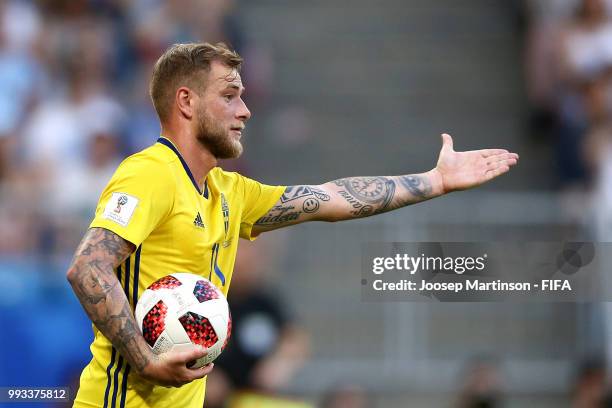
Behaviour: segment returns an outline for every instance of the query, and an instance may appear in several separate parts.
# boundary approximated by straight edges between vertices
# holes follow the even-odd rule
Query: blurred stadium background
[[[89,221],[101,190],[121,158],[154,142],[160,131],[146,92],[150,69],[163,50],[174,42],[226,40],[243,54],[247,103],[253,114],[246,137],[246,155],[223,166],[270,184],[318,183],[345,176],[403,174],[425,171],[435,165],[442,131],[453,134],[456,150],[503,146],[521,154],[521,164],[507,176],[479,190],[456,194],[390,214],[355,222],[301,226],[263,236],[248,265],[257,265],[286,315],[303,334],[294,375],[269,386],[267,390],[315,405],[333,407],[609,407],[607,370],[611,346],[610,311],[606,304],[365,303],[360,300],[361,243],[371,241],[610,240],[612,232],[612,6],[608,0],[316,0],[311,2],[258,0],[5,0],[0,3],[0,227],[0,386],[56,386],[72,384],[90,357],[91,326],[64,277],[71,256]]]

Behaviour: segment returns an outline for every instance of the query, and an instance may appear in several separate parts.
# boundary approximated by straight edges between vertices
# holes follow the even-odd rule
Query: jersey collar
[[[207,182],[206,178],[204,185],[204,191],[201,191],[197,183],[196,182],[194,177],[187,164],[183,158],[179,151],[173,143],[168,139],[162,136],[158,138],[157,142],[162,144],[169,148],[176,154],[180,161],[185,171],[189,177],[192,182],[198,193],[204,196],[204,198],[208,199],[209,193]]]

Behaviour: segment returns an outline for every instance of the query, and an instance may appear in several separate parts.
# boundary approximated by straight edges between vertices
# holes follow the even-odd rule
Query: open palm
[[[453,141],[450,135],[443,133],[442,138],[443,144],[435,170],[439,173],[443,187],[444,192],[448,192],[468,189],[482,184],[496,177],[509,171],[511,166],[517,165],[518,155],[515,153],[511,153],[504,149],[489,149],[461,152],[457,152],[453,150]]]

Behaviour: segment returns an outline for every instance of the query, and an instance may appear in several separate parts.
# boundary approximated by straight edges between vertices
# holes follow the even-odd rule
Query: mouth
[[[231,127],[230,130],[236,133],[240,136],[242,135],[242,131],[244,128],[244,126],[234,126],[236,127]]]

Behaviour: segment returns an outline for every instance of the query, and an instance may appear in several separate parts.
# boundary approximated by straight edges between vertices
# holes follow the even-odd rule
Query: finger
[[[498,160],[498,161],[511,159],[518,160],[519,156],[515,153],[500,153],[502,154],[498,154],[487,157],[488,162],[489,161],[493,161]]]
[[[201,346],[197,345],[193,348],[194,349],[178,352],[173,356],[174,361],[181,362],[179,363],[187,364],[191,362],[199,359],[207,355],[208,353],[207,349]]]
[[[442,141],[442,149],[445,150],[453,151],[453,141],[452,137],[448,134],[445,133],[441,135]]]
[[[202,378],[211,373],[214,367],[214,363],[210,363],[206,365],[197,369],[189,369],[187,374],[187,378],[191,381],[201,378]]]
[[[502,161],[502,164],[504,164],[508,166],[513,166],[517,164],[518,162],[518,160],[516,159],[507,159]]]
[[[497,169],[497,168],[506,166],[509,167],[513,166],[517,164],[517,160],[515,159],[508,159],[504,160],[494,161],[487,162],[486,169],[486,171],[489,171]]]
[[[518,161],[519,157],[516,153],[502,153],[504,154],[499,154],[490,156],[486,158],[486,160],[487,164],[492,163],[501,162],[509,160],[514,161]]]
[[[508,150],[504,149],[482,149],[484,150],[480,150],[482,157],[487,158],[491,157],[492,156],[509,153]]]
[[[500,153],[489,156],[488,159],[509,159],[511,158],[518,159],[518,154],[509,152],[503,152],[505,153]]]
[[[491,170],[487,170],[486,174],[485,172],[485,177],[487,181],[499,176],[509,171],[511,167],[504,165],[498,167]]]
[[[200,369],[204,376],[210,374],[212,371],[214,367],[214,363],[210,363],[206,365],[200,368]]]

